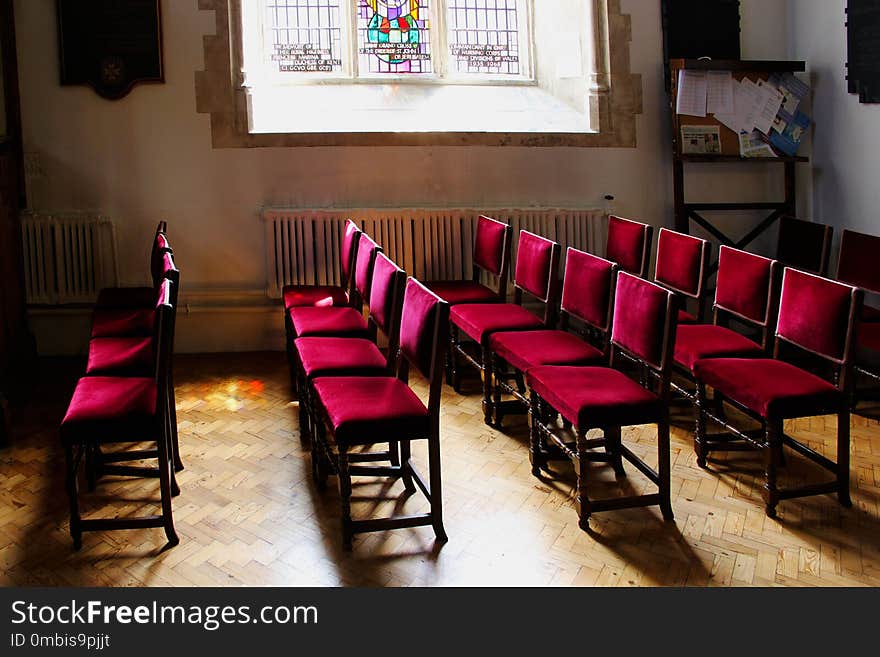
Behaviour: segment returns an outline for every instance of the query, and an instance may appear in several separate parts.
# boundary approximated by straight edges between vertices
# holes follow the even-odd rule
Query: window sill
[[[359,84],[355,85],[324,85],[263,87],[248,94],[249,133],[254,134],[293,133],[297,134],[468,133],[509,134],[592,134],[589,115],[565,104],[537,86],[417,85],[404,84]]]

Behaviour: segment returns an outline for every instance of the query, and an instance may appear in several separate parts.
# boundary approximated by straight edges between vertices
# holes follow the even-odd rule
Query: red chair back
[[[613,304],[613,285],[617,264],[579,250],[569,247],[567,253],[562,292],[561,309],[564,313],[574,317],[603,332],[607,332],[611,323],[611,312]]]
[[[654,278],[655,282],[687,297],[698,299],[702,296],[708,265],[710,245],[707,240],[662,228],[659,233]]]
[[[372,275],[376,254],[381,252],[381,248],[365,233],[360,233],[357,250],[355,264],[354,277],[355,289],[359,296],[361,305],[369,302],[370,284],[372,279]]]
[[[510,226],[494,219],[481,215],[477,220],[473,255],[474,265],[496,276],[500,276],[503,272],[510,240]]]
[[[164,278],[158,287],[157,299],[155,308],[153,345],[155,362],[155,379],[161,390],[165,388],[170,380],[171,359],[173,348],[174,327],[176,314],[176,306],[174,302],[176,295],[175,285],[170,278]],[[160,412],[164,409],[164,395],[160,394],[158,402]],[[161,413],[156,416],[162,417]]]
[[[779,339],[838,364],[851,362],[853,343],[852,339],[857,316],[861,312],[862,292],[858,288],[787,267],[784,271],[776,335],[778,356]]]
[[[173,252],[169,242],[165,234],[157,231],[154,239],[150,257],[150,269],[154,287],[158,285],[163,276],[163,255],[168,252]]]
[[[734,315],[751,323],[764,327],[769,326],[773,309],[772,298],[778,263],[774,260],[722,245],[719,252],[719,261],[714,304],[716,309]]]
[[[804,220],[784,215],[779,218],[779,227],[776,254],[776,259],[784,266],[814,273],[823,276],[827,275],[833,231],[833,227],[823,224]]]
[[[371,321],[388,337],[392,353],[397,344],[399,329],[400,310],[406,277],[405,272],[394,263],[383,253],[377,253],[373,269],[373,274],[370,293],[369,312]]]
[[[514,282],[517,289],[525,291],[547,304],[554,290],[552,284],[558,268],[559,246],[556,242],[524,230],[519,235]]]
[[[874,259],[880,256],[880,237],[844,229],[841,238],[837,275],[837,280],[860,287],[874,293],[880,293],[880,266]]]
[[[398,373],[401,378],[406,378],[409,365],[412,364],[430,382],[430,395],[428,407],[434,421],[439,422],[439,409],[444,367],[445,347],[448,342],[449,326],[449,304],[435,294],[414,278],[408,278],[405,291],[400,326],[400,351],[401,356]]]
[[[625,271],[643,278],[647,276],[650,251],[653,234],[653,226],[612,215],[609,219],[606,247],[606,258],[610,261],[616,263],[621,271]]]
[[[665,288],[625,272],[619,272],[617,279],[611,342],[613,347],[619,348],[658,371],[668,371],[671,364],[671,356],[677,316],[677,307],[675,295]]]
[[[343,287],[345,288],[350,279],[351,269],[355,259],[359,240],[358,237],[362,232],[352,220],[347,220],[344,227],[343,236],[341,241],[340,260]]]

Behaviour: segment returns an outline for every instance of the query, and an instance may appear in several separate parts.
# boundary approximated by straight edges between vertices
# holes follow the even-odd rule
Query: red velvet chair
[[[82,532],[155,527],[164,527],[169,547],[179,542],[173,523],[171,497],[179,493],[174,477],[170,440],[169,415],[166,406],[168,399],[162,392],[168,385],[174,315],[171,299],[172,282],[166,279],[161,285],[156,311],[158,325],[155,368],[151,377],[136,377],[87,376],[79,380],[60,428],[60,437],[65,452],[66,468],[66,483],[70,504],[70,530],[76,550],[82,546]],[[79,508],[78,470],[84,456],[105,444],[154,442],[157,449],[140,452],[139,458],[157,458],[157,468],[136,468],[124,466],[104,466],[105,472],[133,476],[157,476],[160,482],[161,514],[144,517],[81,518]]]
[[[553,320],[554,305],[558,287],[555,283],[558,269],[559,245],[555,242],[526,231],[520,231],[514,282],[515,289],[514,303],[496,304],[460,304],[451,308],[452,340],[450,358],[452,362],[452,379],[454,389],[459,390],[458,356],[462,358],[481,372],[482,380],[484,421],[491,425],[492,415],[492,399],[491,364],[489,338],[494,333],[504,331],[533,330],[550,327]],[[522,307],[524,291],[544,303],[544,317],[541,318]],[[473,340],[478,348],[477,354],[471,354],[461,343],[461,332]]]
[[[784,271],[774,353],[774,358],[710,358],[697,361],[694,368],[697,385],[697,402],[698,414],[695,435],[695,449],[700,467],[705,467],[709,450],[729,450],[732,437],[763,452],[765,467],[764,497],[767,515],[774,518],[779,500],[835,492],[841,504],[849,507],[849,390],[854,347],[854,327],[862,305],[862,292],[856,288],[786,267]],[[783,432],[783,423],[785,419],[837,414],[838,435],[836,464]],[[832,482],[780,489],[777,480],[777,470],[781,465],[784,444],[835,475]],[[784,344],[810,354],[835,370],[837,385],[780,359],[780,347]],[[722,394],[727,402],[760,424],[760,432],[741,430],[706,404],[706,386]],[[707,420],[713,420],[731,433],[720,437],[708,436],[706,429]]]
[[[348,305],[351,288],[351,278],[350,274],[352,266],[355,261],[361,231],[352,220],[347,220],[343,228],[339,258],[341,281],[340,285],[288,285],[283,287],[282,294],[284,310],[286,311],[293,307],[310,306],[320,307]]]
[[[354,533],[428,525],[432,525],[437,539],[443,541],[447,539],[442,520],[439,417],[444,358],[449,312],[449,305],[411,277],[407,283],[401,318],[399,357],[396,361],[396,376],[372,377],[324,377],[314,379],[315,411],[318,418],[315,444],[312,450],[313,475],[319,487],[324,485],[328,471],[332,469],[338,476],[342,508],[343,547],[350,548]],[[383,476],[402,479],[407,493],[415,492],[416,485],[430,502],[428,513],[377,519],[352,520],[350,505],[352,475]],[[351,447],[376,444],[380,442],[398,443],[400,447],[400,465],[364,466],[356,463],[376,460],[370,453],[350,453]],[[411,444],[413,440],[427,440],[429,479],[427,483],[411,462]],[[430,382],[427,408],[407,384],[409,367],[413,367]]]
[[[154,349],[158,341],[158,325],[154,311],[152,315],[153,331],[151,336],[127,335],[100,335],[90,340],[86,370],[86,376],[120,376],[149,377],[154,375],[155,365]],[[172,455],[175,471],[182,471],[184,467],[180,456],[173,374],[173,367],[169,367],[164,392],[167,398],[166,407],[169,415]],[[178,306],[178,296],[180,281],[180,273],[176,266],[171,251],[162,254],[162,280],[172,281],[170,301],[175,319]],[[170,348],[173,356],[174,327],[177,321],[171,323]],[[99,451],[96,455],[98,462],[97,466],[100,470],[101,455]],[[163,289],[161,285],[157,289],[157,294],[163,294]]]
[[[653,226],[612,215],[609,219],[606,249],[606,259],[617,264],[620,270],[630,273],[643,278],[647,278],[653,234]]]
[[[559,330],[549,329],[492,333],[489,339],[489,348],[492,358],[493,401],[492,405],[494,424],[499,428],[506,412],[527,412],[529,403],[525,389],[523,377],[530,368],[542,365],[582,365],[599,364],[607,358],[613,305],[613,294],[617,265],[609,261],[569,247],[567,254],[562,290]],[[502,393],[514,396],[513,402],[501,402]],[[568,328],[577,329],[580,335],[570,332]],[[572,319],[576,326],[569,326]]]
[[[446,280],[425,282],[426,286],[451,305],[463,303],[481,303],[504,302],[506,297],[506,288],[508,280],[509,255],[512,228],[507,224],[485,216],[480,216],[477,220],[473,252],[473,266],[470,280]],[[496,289],[490,288],[480,282],[482,272],[486,272],[496,279]]]
[[[315,378],[330,376],[381,376],[393,373],[394,363],[398,350],[401,306],[406,278],[406,273],[382,253],[377,253],[375,260],[370,292],[368,325],[370,338],[348,337],[309,337],[297,338],[294,343],[298,368],[298,398],[300,402],[300,428],[304,435],[311,436],[314,414],[311,410],[311,383]],[[388,338],[388,358],[382,353],[376,343],[379,330]]]
[[[861,288],[872,295],[880,295],[880,267],[875,259],[880,255],[880,236],[865,234],[844,228],[841,237],[837,274],[837,280]],[[865,322],[880,322],[880,309],[864,304],[861,320]]]
[[[167,226],[166,221],[160,221],[157,226],[152,244],[150,256],[150,267],[152,286],[136,287],[117,287],[105,288],[99,291],[95,307],[103,309],[116,308],[152,308],[155,301],[157,288],[162,278],[162,257],[165,252],[172,252],[166,236]]]
[[[677,330],[674,359],[677,371],[692,383],[695,362],[705,358],[740,357],[766,357],[770,351],[775,320],[778,265],[777,261],[722,245],[719,252],[719,262],[714,304],[714,324],[681,324]],[[758,332],[760,343],[725,325],[730,320]],[[674,383],[673,387],[694,401],[693,392],[682,388]]]
[[[678,324],[697,323],[702,312],[702,304],[709,264],[711,245],[708,241],[692,236],[662,228],[659,233],[655,266],[654,282],[680,295],[684,300],[678,314]],[[696,300],[697,315],[690,314],[685,307],[688,299]]]
[[[833,230],[831,226],[816,222],[808,221],[784,215],[779,218],[779,227],[775,259],[783,266],[813,273],[822,276],[827,276],[829,271],[829,264]]]
[[[574,463],[577,474],[579,525],[584,531],[589,528],[588,519],[593,512],[658,504],[665,520],[673,519],[670,492],[670,447],[668,405],[676,325],[677,299],[671,291],[622,271],[617,277],[610,355],[611,367],[541,366],[528,369],[527,380],[530,391],[530,454],[533,475],[539,476],[551,458],[560,454]],[[595,461],[612,463],[617,476],[624,476],[624,457],[658,487],[658,492],[591,501],[587,490],[588,464]],[[657,423],[658,468],[656,472],[621,442],[621,427]],[[654,371],[660,380],[659,394],[648,390],[619,370],[612,369],[620,352]],[[603,429],[603,438],[586,438],[590,429]],[[574,427],[574,436],[563,430],[568,425]],[[561,429],[557,422],[556,415],[561,415],[564,423]],[[591,451],[603,447],[603,452]]]

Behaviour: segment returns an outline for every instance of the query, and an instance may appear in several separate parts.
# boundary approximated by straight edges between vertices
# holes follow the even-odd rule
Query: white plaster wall
[[[801,179],[800,191],[812,219],[835,225],[835,244],[842,226],[874,234],[880,233],[880,186],[877,181],[877,173],[880,169],[880,104],[860,104],[857,95],[848,93],[845,67],[846,59],[845,0],[790,0],[790,35],[792,56],[807,61],[813,91],[812,110],[815,122],[812,132],[812,176]]]
[[[599,204],[606,193],[615,195],[614,211],[658,225],[672,223],[669,116],[662,84],[662,43],[659,0],[623,0],[623,10],[633,17],[632,70],[643,75],[644,114],[638,120],[638,149],[444,147],[440,148],[325,148],[213,150],[208,116],[195,113],[193,73],[203,67],[201,35],[213,32],[213,15],[198,10],[197,0],[162,1],[166,84],[137,86],[127,98],[113,102],[102,100],[87,87],[59,87],[54,0],[15,0],[25,149],[38,157],[45,177],[31,181],[30,195],[35,209],[48,211],[98,209],[117,222],[123,284],[146,283],[146,253],[156,221],[165,217],[182,272],[184,296],[207,290],[259,290],[265,286],[263,232],[257,213],[263,205],[361,207],[384,206],[554,206]],[[199,312],[182,315],[177,346],[183,351],[280,347],[280,318],[276,312]],[[744,57],[784,57],[786,0],[745,0],[743,4]],[[752,169],[730,170],[740,186],[760,196],[774,193],[774,183]],[[699,175],[695,187],[703,196],[725,192],[731,184],[712,172]],[[44,342],[43,352],[68,349]]]

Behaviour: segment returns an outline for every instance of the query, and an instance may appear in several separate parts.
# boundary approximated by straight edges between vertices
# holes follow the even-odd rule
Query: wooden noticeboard
[[[62,85],[89,85],[104,98],[117,99],[127,95],[135,84],[142,82],[164,82],[161,24],[159,0],[57,0],[58,33]]]

